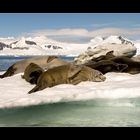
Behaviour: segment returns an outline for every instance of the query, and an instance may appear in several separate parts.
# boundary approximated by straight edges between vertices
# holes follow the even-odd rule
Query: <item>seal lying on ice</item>
[[[30,63],[34,63],[38,65],[42,68],[45,69],[49,69],[49,68],[61,65],[67,64],[69,63],[55,56],[37,56],[39,57],[35,57],[19,61],[14,64],[8,68],[8,70],[2,75],[0,75],[0,78],[8,77],[9,76],[13,76],[15,74],[19,73],[24,72],[26,68]]]
[[[71,84],[75,85],[83,81],[96,81],[100,82],[105,80],[106,78],[102,73],[98,71],[93,69],[86,66],[69,64],[70,65],[65,65],[52,68],[53,69],[48,69],[47,71],[42,73],[38,79],[37,84],[32,90],[28,92],[29,94],[37,91],[42,90],[48,87],[52,87],[56,85],[63,84]]]
[[[34,63],[30,63],[26,68],[24,72],[24,75],[20,76],[28,82],[32,84],[37,84],[37,81],[39,77],[44,71],[41,67]]]
[[[127,73],[134,74],[140,73],[140,62],[138,61],[136,61],[131,58],[123,56],[115,56],[113,55],[113,51],[108,52],[106,55],[103,55],[99,57],[95,58],[91,60],[87,63],[83,64],[90,67],[94,69],[96,69],[102,72],[102,73],[111,72],[123,72]]]
[[[125,57],[113,57],[115,58],[111,58],[110,60],[116,63],[121,64],[125,64],[129,66],[121,72],[124,72],[132,74],[136,74],[140,73],[140,62],[132,60],[131,58]]]
[[[94,69],[98,70],[104,74],[108,72],[122,72],[129,67],[128,66],[127,64],[122,64],[116,63],[110,60],[101,60],[97,62],[95,62],[91,61],[87,63],[83,64],[84,65]]]

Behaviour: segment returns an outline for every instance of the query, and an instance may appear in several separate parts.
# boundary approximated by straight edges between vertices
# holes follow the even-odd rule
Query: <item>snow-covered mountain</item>
[[[127,39],[121,36],[117,36],[101,37],[99,36],[92,39],[88,42],[83,44],[82,42],[81,44],[75,43],[71,43],[56,41],[45,36],[37,36],[35,37],[22,37],[17,39],[17,38],[10,37],[6,38],[0,38],[0,55],[72,55],[77,56],[82,53],[89,49],[96,47],[96,46],[110,43],[111,44],[130,44],[135,46],[135,42]],[[136,42],[136,47],[140,47],[140,43],[138,42]],[[139,48],[138,50],[140,50]]]
[[[12,41],[8,39],[3,38],[3,41],[0,37],[0,55],[35,55],[79,55],[81,52],[86,50],[87,48],[87,44],[76,44],[72,43],[60,42],[50,39],[44,36],[41,36],[37,37],[27,37],[29,38],[22,37],[19,39],[13,39],[12,37]]]
[[[132,41],[134,42],[134,46],[137,48],[137,52],[136,55],[140,55],[140,40],[135,40],[137,41]]]
[[[126,38],[125,38],[121,36],[114,36],[104,37],[98,36],[90,40],[89,45],[90,47],[94,47],[98,45],[101,45],[109,43],[112,44],[130,44],[134,45],[134,43]]]

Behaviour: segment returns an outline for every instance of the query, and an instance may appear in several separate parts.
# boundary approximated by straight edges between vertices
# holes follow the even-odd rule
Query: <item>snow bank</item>
[[[14,76],[2,79],[0,79],[0,108],[5,108],[18,107],[25,106],[42,104],[47,103],[66,102],[70,101],[91,100],[97,98],[107,98],[112,99],[123,98],[127,98],[140,97],[140,85],[139,87],[140,81],[140,74],[132,75],[124,73],[110,73],[106,74],[107,78],[105,82],[82,82],[79,84],[75,86],[75,85],[66,84],[58,85],[54,87],[50,88],[31,94],[27,94],[28,91],[32,89],[35,86],[28,83],[23,79],[21,79],[21,74],[18,74]]]

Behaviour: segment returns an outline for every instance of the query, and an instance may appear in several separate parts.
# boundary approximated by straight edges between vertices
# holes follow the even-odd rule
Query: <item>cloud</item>
[[[91,25],[92,27],[99,28],[100,27],[101,28],[102,27],[109,26],[115,23],[101,23],[103,24],[99,23],[100,24],[95,23]]]
[[[27,33],[27,35],[37,36],[41,36],[43,35],[49,37],[53,39],[56,39],[62,41],[62,40],[65,41],[71,41],[75,42],[77,40],[81,41],[82,39],[86,41],[87,41],[92,38],[98,36],[105,36],[116,35],[120,35],[128,37],[136,36],[140,35],[140,28],[129,28],[131,29],[125,28],[117,28],[111,27],[113,28],[102,28],[94,30],[89,30],[82,28],[74,29],[70,28],[60,29],[52,29],[38,30],[34,31],[31,33]]]
[[[96,30],[90,32],[90,36],[94,36],[99,35],[103,36],[114,35],[123,35],[128,36],[139,35],[140,33],[140,28],[135,29],[131,29],[117,28],[104,28]]]
[[[38,35],[54,36],[66,36],[64,35],[68,36],[72,36],[70,35],[75,36],[87,36],[88,34],[88,30],[84,29],[73,29],[68,28],[64,29],[51,29],[41,30],[37,30],[32,33],[31,34],[35,36]]]

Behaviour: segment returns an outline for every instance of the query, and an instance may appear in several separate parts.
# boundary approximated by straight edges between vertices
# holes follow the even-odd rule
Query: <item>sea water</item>
[[[44,127],[45,126],[53,127],[57,126],[62,127],[73,127],[78,126],[82,127],[87,126],[92,127],[104,127],[108,126],[113,127],[117,126],[122,127],[122,126],[127,127],[134,127],[132,126],[139,127],[140,125],[140,98],[125,98],[121,99],[97,99],[85,101],[78,101],[58,103],[39,105],[30,106],[26,107],[22,107],[7,109],[0,109],[0,126],[4,126],[6,127],[11,126],[15,127],[16,126],[22,127],[26,126],[30,126],[35,127],[40,126]],[[0,60],[0,70],[6,70],[9,66],[18,61],[29,58],[30,57],[1,57]],[[62,57],[64,56],[60,57],[65,60],[70,61],[74,59],[74,57]]]

